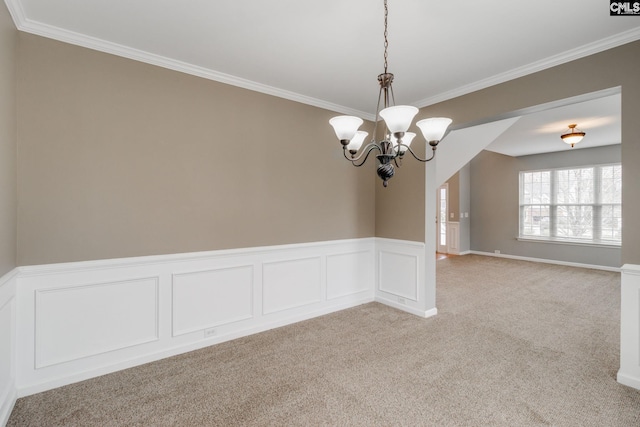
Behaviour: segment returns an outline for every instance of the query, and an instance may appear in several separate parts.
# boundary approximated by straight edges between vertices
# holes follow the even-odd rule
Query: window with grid
[[[622,228],[621,213],[621,201],[622,173],[620,164],[613,164],[564,169],[557,169],[520,172],[520,238],[529,238],[554,241],[565,241],[597,244],[620,245]]]

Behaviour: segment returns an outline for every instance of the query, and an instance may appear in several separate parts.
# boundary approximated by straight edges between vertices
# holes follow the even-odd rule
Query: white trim
[[[24,266],[17,267],[21,278],[40,275],[61,274],[88,270],[143,266],[155,264],[164,264],[174,262],[205,260],[215,258],[245,255],[263,255],[271,252],[275,249],[280,250],[296,250],[306,248],[327,248],[332,246],[353,245],[360,245],[364,248],[375,243],[376,238],[350,239],[316,242],[290,244],[243,248],[171,254],[120,258],[49,264]]]
[[[628,264],[624,264],[621,268],[622,273],[638,276],[640,276],[640,265]]]
[[[396,239],[376,237],[375,239],[377,244],[392,244],[401,245],[405,247],[411,246],[420,249],[425,249],[425,242],[412,241]]]
[[[516,240],[525,242],[542,243],[556,244],[563,245],[582,246],[587,247],[595,247],[613,249],[621,249],[621,244],[608,244],[600,242],[591,243],[589,242],[584,242],[569,240],[560,240],[557,238],[543,238],[527,237],[523,237],[517,236]]]
[[[370,121],[375,121],[375,115],[362,111],[298,93],[282,89],[181,61],[130,47],[43,23],[26,18],[18,0],[6,0],[11,15],[18,30],[67,43],[161,67],[257,92],[345,114],[358,116]]]
[[[425,318],[431,317],[437,315],[437,308],[430,309],[425,311],[408,306],[389,299],[376,294],[375,301],[399,310]]]
[[[620,365],[617,376],[617,381],[623,384],[640,390],[640,265],[625,264],[622,268],[620,298],[621,303],[620,308]]]
[[[640,390],[640,378],[637,378],[629,376],[624,374],[619,371],[617,374],[617,382],[626,386],[636,389]]]
[[[9,381],[5,384],[0,384],[0,425],[3,426],[7,423],[18,396],[15,380],[16,362],[15,358],[16,338],[15,334],[16,322],[16,295],[15,284],[19,274],[19,270],[16,268],[0,277],[0,310],[7,309],[11,311],[10,325],[0,325],[0,327],[4,326],[8,326],[10,333],[10,341],[8,345],[11,354],[9,367],[3,366],[3,370],[8,368],[9,374]],[[5,343],[0,343],[0,345],[5,345]]]
[[[19,0],[4,0],[18,30],[75,45],[115,55],[212,80],[277,97],[345,114],[358,116],[370,121],[375,121],[375,115],[370,113],[264,84],[147,52],[39,22],[27,18]],[[414,102],[412,105],[421,108],[464,95],[578,59],[640,39],[640,28],[635,28],[532,63]]]
[[[501,73],[479,81],[450,90],[418,101],[411,105],[421,108],[461,96],[537,72],[594,54],[632,42],[640,39],[640,28],[635,28],[574,49]]]
[[[12,270],[8,272],[1,277],[0,278],[0,288],[11,283],[11,282],[17,278],[20,273],[19,267],[17,267]]]
[[[0,426],[4,426],[7,424],[16,401],[18,397],[16,389],[15,382],[11,381],[5,388],[0,395]]]
[[[621,268],[615,267],[597,265],[562,261],[556,260],[537,258],[520,256],[504,254],[499,254],[487,252],[477,251],[472,251],[469,253],[478,255],[495,257],[504,258],[527,261],[551,264],[574,267],[593,269],[616,272],[621,272]]]

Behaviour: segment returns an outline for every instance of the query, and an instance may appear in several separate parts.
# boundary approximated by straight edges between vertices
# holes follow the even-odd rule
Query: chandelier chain
[[[388,32],[387,28],[388,24],[388,13],[387,0],[384,0],[384,71],[385,75],[387,73],[388,63],[387,57],[388,41]]]

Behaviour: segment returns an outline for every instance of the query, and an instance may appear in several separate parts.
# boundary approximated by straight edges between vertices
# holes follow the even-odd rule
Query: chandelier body
[[[403,158],[407,151],[417,160],[421,162],[427,162],[433,159],[438,144],[452,120],[448,118],[433,118],[420,120],[416,123],[432,150],[431,156],[427,158],[421,158],[411,149],[410,145],[416,134],[407,131],[419,109],[413,106],[403,105],[395,105],[395,101],[392,86],[394,75],[388,72],[387,55],[388,42],[387,19],[388,15],[387,0],[384,0],[384,72],[378,76],[380,88],[376,110],[373,138],[369,144],[361,148],[368,133],[357,129],[362,125],[363,120],[354,116],[336,116],[329,121],[342,145],[344,157],[357,167],[362,166],[367,160],[372,151],[379,151],[376,157],[378,161],[377,174],[383,181],[383,186],[387,187],[389,179],[394,176],[396,167],[400,167]],[[381,118],[385,121],[384,134],[379,142],[376,138],[378,123]]]

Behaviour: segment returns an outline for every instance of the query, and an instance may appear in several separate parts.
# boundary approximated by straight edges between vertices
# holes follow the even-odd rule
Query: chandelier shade
[[[583,132],[576,128],[577,124],[571,124],[567,127],[569,127],[570,131],[562,135],[561,134],[561,139],[568,144],[573,148],[575,144],[579,143],[583,139],[586,134],[587,133]]]
[[[366,137],[368,136],[368,132],[362,131],[357,131],[353,138],[350,141],[346,147],[346,149],[353,153],[356,153],[360,148],[364,142]]]
[[[379,115],[383,118],[390,133],[395,134],[395,133],[406,132],[410,126],[415,116],[419,111],[416,107],[404,105],[399,105],[386,108],[380,111]]]
[[[407,151],[407,150],[410,146],[413,139],[415,138],[416,134],[412,132],[406,132],[402,138],[402,146],[401,144],[398,150],[401,155]],[[398,145],[398,138],[392,136],[392,141],[395,149]]]
[[[444,135],[449,125],[451,124],[452,120],[448,118],[429,118],[418,121],[416,124],[420,129],[423,135],[427,142],[436,141],[440,141]]]
[[[363,120],[361,118],[354,116],[348,116],[337,116],[332,118],[329,122],[333,127],[337,137],[341,141],[348,141],[352,139],[355,135],[359,127],[363,124]]]
[[[380,152],[375,156],[379,163],[376,170],[378,175],[383,181],[383,186],[387,187],[389,179],[395,175],[395,167],[400,167],[403,159],[407,152],[420,162],[427,162],[434,159],[437,146],[439,142],[444,136],[452,120],[447,118],[436,118],[420,120],[417,124],[432,150],[432,156],[424,159],[415,154],[410,145],[416,134],[408,131],[415,117],[419,113],[419,109],[413,106],[405,105],[396,105],[392,86],[394,75],[388,72],[387,61],[388,36],[387,25],[388,11],[387,0],[384,0],[384,72],[378,75],[378,81],[380,86],[372,139],[369,143],[363,146],[368,133],[357,129],[363,124],[363,119],[353,116],[336,116],[329,121],[343,148],[344,157],[357,167],[362,166],[367,160],[372,151]],[[384,125],[381,138],[377,139],[378,128]]]

